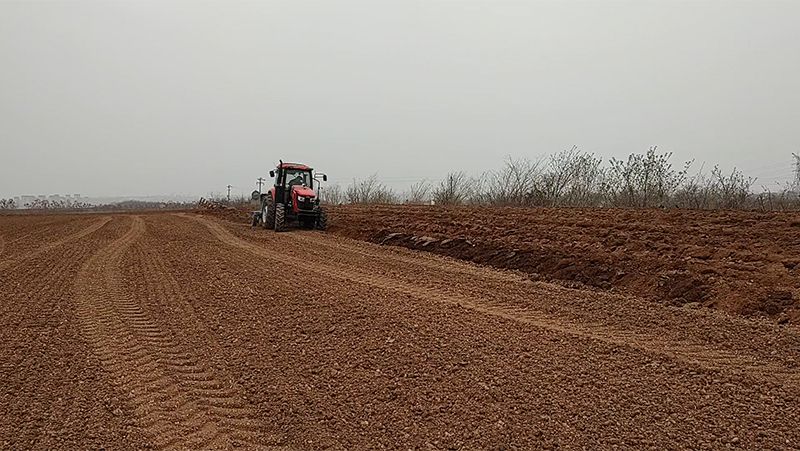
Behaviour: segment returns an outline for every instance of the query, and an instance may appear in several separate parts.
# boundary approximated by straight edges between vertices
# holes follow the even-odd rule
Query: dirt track
[[[713,311],[671,307],[636,297],[535,282],[524,276],[401,248],[386,247],[316,232],[297,231],[279,234],[193,214],[148,214],[144,215],[0,217],[0,294],[0,448],[249,448],[334,449],[415,448],[448,449],[613,448],[795,448],[800,446],[800,329]]]

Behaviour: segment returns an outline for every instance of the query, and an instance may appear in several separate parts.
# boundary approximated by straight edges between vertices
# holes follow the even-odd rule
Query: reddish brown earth
[[[496,267],[522,271],[535,280],[553,281],[571,286],[589,287],[639,296],[671,305],[707,306],[738,314],[770,317],[779,322],[800,320],[800,213],[768,213],[727,211],[495,208],[411,206],[343,206],[332,209],[333,232],[353,238],[423,250]]]
[[[793,449],[800,446],[800,328],[706,309],[686,309],[608,290],[578,288],[532,280],[527,273],[500,270],[429,253],[370,243],[319,232],[295,231],[279,234],[203,215],[165,214],[0,217],[0,449],[222,449],[226,448],[261,449],[673,449],[698,448]]]

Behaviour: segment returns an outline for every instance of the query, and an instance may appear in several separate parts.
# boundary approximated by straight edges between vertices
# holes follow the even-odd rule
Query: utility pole
[[[258,192],[261,193],[262,191],[262,185],[263,185],[265,180],[263,177],[259,177],[257,180]]]
[[[233,185],[228,184],[227,187],[227,201],[230,202],[230,194],[232,186]]]

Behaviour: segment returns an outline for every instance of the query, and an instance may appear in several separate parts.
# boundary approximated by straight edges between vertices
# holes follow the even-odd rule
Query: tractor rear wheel
[[[285,230],[285,205],[282,203],[276,203],[274,210],[274,229],[277,233]]]
[[[320,207],[316,218],[315,228],[318,230],[326,230],[327,226],[327,217],[326,212],[324,208]]]
[[[262,223],[265,229],[273,229],[275,222],[275,205],[273,201],[271,196],[267,195],[262,207]]]

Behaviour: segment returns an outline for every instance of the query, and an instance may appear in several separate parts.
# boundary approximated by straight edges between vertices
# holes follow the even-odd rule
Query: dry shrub
[[[565,150],[549,157],[545,170],[534,187],[528,194],[529,203],[540,206],[583,206],[598,205],[604,203],[607,173],[602,167],[602,160],[589,153],[583,152],[574,146],[569,150]]]
[[[480,185],[484,189],[475,191],[476,198],[473,203],[503,205],[527,204],[531,193],[536,189],[536,184],[541,178],[541,160],[533,161],[526,159],[515,159],[509,156],[501,169],[487,172],[482,178]]]
[[[440,205],[458,205],[466,203],[470,200],[475,198],[477,193],[481,192],[481,187],[482,181],[468,176],[462,171],[449,173],[439,184],[433,191],[432,196],[434,203]]]
[[[451,172],[436,186],[425,180],[414,183],[402,197],[381,183],[375,174],[363,180],[356,180],[343,191],[337,186],[326,189],[321,196],[328,203],[355,203],[360,204],[397,203],[455,205],[459,204],[585,207],[727,209],[800,210],[800,156],[793,154],[796,179],[776,192],[765,190],[760,194],[752,194],[752,187],[756,181],[735,168],[729,173],[725,173],[716,165],[708,174],[701,169],[696,175],[688,176],[693,161],[688,162],[680,169],[676,169],[670,161],[672,156],[670,152],[660,153],[655,145],[643,153],[633,154],[622,160],[612,159],[605,166],[602,159],[589,152],[581,151],[576,146],[537,160],[507,157],[500,169],[487,171],[476,177],[471,177],[462,171]]]
[[[675,194],[673,200],[673,205],[681,208],[704,209],[738,209],[746,207],[751,197],[751,188],[755,182],[754,178],[746,177],[741,170],[734,168],[730,174],[724,174],[719,167],[715,166],[712,170],[710,175],[706,175],[702,169],[695,175],[688,178]]]
[[[355,204],[385,204],[398,203],[399,197],[395,192],[378,181],[376,173],[365,179],[358,182],[355,178],[351,185],[347,187],[344,197],[348,203]]]
[[[321,201],[327,204],[334,205],[340,205],[345,203],[345,194],[340,185],[337,184],[318,188],[319,194]]]
[[[607,188],[610,204],[619,207],[663,207],[668,205],[671,197],[684,182],[688,168],[691,163],[687,163],[682,171],[675,170],[670,162],[671,153],[658,154],[655,145],[643,154],[630,154],[627,160],[621,160],[611,159],[608,171],[608,183]]]
[[[411,185],[409,191],[405,197],[405,203],[412,204],[428,204],[432,199],[432,186],[427,180],[423,179]]]

